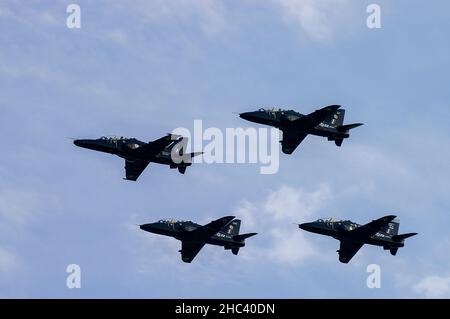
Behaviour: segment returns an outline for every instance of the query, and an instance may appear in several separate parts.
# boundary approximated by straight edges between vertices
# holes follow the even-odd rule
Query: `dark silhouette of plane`
[[[184,174],[187,167],[191,165],[193,157],[202,154],[201,152],[183,154],[184,147],[187,143],[187,138],[172,134],[167,135],[154,141],[148,143],[140,141],[134,138],[118,137],[102,137],[98,139],[78,139],[73,141],[75,145],[81,147],[102,152],[113,154],[125,159],[126,180],[136,181],[141,174],[150,162],[169,165],[171,169],[177,168],[180,173]]]
[[[390,250],[390,253],[395,256],[399,248],[404,246],[404,240],[418,234],[415,233],[398,234],[399,226],[399,222],[394,220],[397,216],[389,215],[373,221],[365,225],[359,225],[350,221],[342,221],[331,219],[320,219],[314,222],[300,224],[298,228],[315,233],[330,236],[340,241],[340,247],[338,251],[339,255],[339,261],[343,263],[348,263],[363,245],[366,244],[381,246],[386,250]]]
[[[299,144],[305,139],[308,134],[325,137],[330,141],[334,141],[337,146],[341,146],[344,139],[350,136],[349,131],[364,124],[360,123],[343,125],[345,113],[345,109],[339,109],[340,105],[330,105],[306,115],[301,114],[292,110],[270,109],[264,109],[262,108],[257,111],[251,112],[241,113],[239,117],[252,122],[268,125],[278,128],[283,132],[283,138],[281,142],[283,154],[292,154]]]
[[[189,263],[193,260],[206,243],[219,246],[223,246],[225,250],[231,250],[234,255],[238,254],[240,248],[245,246],[245,239],[258,234],[256,233],[239,234],[241,221],[233,216],[226,216],[202,226],[190,221],[160,220],[159,222],[140,225],[140,229],[153,233],[173,237],[181,241],[182,245],[180,252],[184,262]]]

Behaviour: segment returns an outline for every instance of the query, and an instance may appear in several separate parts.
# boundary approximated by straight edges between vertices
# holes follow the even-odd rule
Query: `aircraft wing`
[[[143,172],[150,162],[148,161],[143,161],[139,160],[133,161],[129,160],[125,160],[126,180],[136,181],[141,174]]]
[[[165,148],[175,141],[181,137],[181,136],[176,135],[172,134],[167,134],[167,135],[160,138],[154,141],[152,141],[147,144],[140,147],[136,149],[136,152],[140,153],[141,155],[145,155],[149,156],[157,154],[164,150]]]
[[[288,130],[283,130],[283,140],[281,141],[283,153],[288,154],[292,154],[293,152],[304,139],[306,138],[307,134],[299,133],[292,133]]]
[[[388,225],[390,222],[396,218],[397,217],[393,215],[389,215],[383,217],[376,220],[374,220],[369,223],[355,229],[351,231],[352,233],[361,237],[365,237],[369,238],[371,237]]]
[[[148,143],[148,145],[149,145],[156,149],[162,150],[170,144],[176,140],[178,140],[181,136],[169,133],[169,134],[154,141]]]
[[[292,122],[293,125],[299,126],[307,128],[312,128],[318,125],[326,119],[335,113],[341,106],[339,105],[330,105],[315,111]]]
[[[182,249],[180,250],[183,262],[190,263],[196,256],[203,247],[206,244],[202,243],[186,241],[182,241]]]
[[[196,238],[209,238],[218,233],[222,228],[230,223],[235,217],[233,216],[226,216],[211,222],[205,225],[190,232],[190,234]]]
[[[340,242],[340,247],[338,251],[339,255],[339,261],[343,263],[348,263],[364,244],[365,243],[350,241],[343,240],[341,241]]]

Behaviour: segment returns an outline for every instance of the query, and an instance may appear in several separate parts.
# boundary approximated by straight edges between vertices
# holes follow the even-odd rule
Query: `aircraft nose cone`
[[[74,145],[79,146],[77,147],[81,147],[85,146],[86,142],[86,140],[77,139],[73,141]]]
[[[246,120],[251,120],[253,118],[253,114],[252,113],[254,112],[243,112],[245,113],[241,113],[240,112],[239,117]]]
[[[299,228],[303,230],[309,231],[311,228],[311,223],[301,223],[303,224],[299,224]]]
[[[152,228],[152,224],[143,224],[139,226],[140,228],[141,229],[145,231],[150,231]]]
[[[142,230],[153,233],[160,233],[162,229],[161,225],[157,223],[149,223],[147,224],[143,224],[139,226]]]

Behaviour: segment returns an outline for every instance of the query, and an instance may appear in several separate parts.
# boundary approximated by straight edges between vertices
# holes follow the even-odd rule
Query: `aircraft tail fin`
[[[332,127],[336,128],[343,125],[345,114],[345,110],[343,109],[337,109],[336,112],[331,115],[324,120],[323,123],[326,124],[330,125]]]
[[[392,238],[392,240],[400,242],[402,242],[406,239],[416,235],[419,233],[404,233],[406,234],[394,235]]]
[[[363,123],[354,123],[352,124],[340,125],[335,128],[340,132],[344,132],[344,133],[349,131],[350,130],[363,125]]]
[[[228,234],[234,236],[239,234],[240,227],[241,223],[241,220],[237,219],[235,219],[224,227],[223,231]]]
[[[236,248],[232,248],[231,250],[234,255],[238,255],[239,249],[241,248],[238,247],[234,247]]]
[[[241,242],[250,237],[257,235],[257,233],[246,233],[248,234],[235,235],[233,236],[233,240]]]
[[[399,230],[400,222],[401,221],[397,218],[387,224],[381,231],[382,231],[388,235],[390,236],[394,236],[398,234]]]

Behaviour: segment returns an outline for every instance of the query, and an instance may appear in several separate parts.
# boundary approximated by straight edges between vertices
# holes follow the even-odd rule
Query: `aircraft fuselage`
[[[74,145],[84,148],[101,152],[112,154],[128,160],[139,160],[148,161],[161,164],[170,165],[174,163],[171,157],[171,148],[168,147],[162,151],[156,154],[149,154],[145,152],[140,152],[139,148],[148,144],[133,138],[127,138],[109,139],[101,138],[99,139],[79,139],[74,141]]]
[[[332,237],[338,240],[349,240],[366,244],[385,247],[394,248],[404,247],[404,243],[402,242],[392,240],[392,236],[389,235],[384,232],[380,231],[376,233],[369,238],[359,236],[351,231],[357,228],[361,227],[361,225],[354,223],[350,221],[341,221],[337,222],[333,222],[328,224],[315,222],[301,224],[300,227],[302,229],[310,232],[328,236]]]
[[[349,138],[349,133],[340,131],[325,122],[321,122],[316,126],[312,128],[308,127],[303,127],[298,125],[294,125],[293,122],[300,118],[307,116],[292,110],[283,110],[275,111],[266,110],[262,111],[247,112],[240,114],[240,117],[244,119],[255,123],[272,126],[284,131],[288,130],[294,133],[301,133],[314,135],[323,137],[336,138]]]
[[[172,237],[178,240],[183,241],[195,242],[227,247],[245,247],[245,241],[237,241],[233,239],[233,235],[222,231],[220,231],[212,236],[207,238],[195,236],[191,232],[203,226],[192,222],[170,222],[166,222],[161,222],[145,224],[140,226],[143,230],[153,233],[166,236]]]

